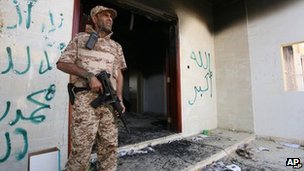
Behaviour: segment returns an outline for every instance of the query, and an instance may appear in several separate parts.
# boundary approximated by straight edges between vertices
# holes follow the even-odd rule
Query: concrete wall
[[[252,86],[254,113],[255,133],[264,136],[283,137],[281,138],[301,140],[304,145],[304,136],[303,132],[304,128],[304,119],[303,115],[304,111],[304,96],[303,92],[288,92],[284,91],[284,86],[281,56],[281,45],[288,43],[298,42],[303,41],[304,33],[304,23],[302,19],[304,15],[304,0],[298,0],[281,1],[273,0],[263,0],[261,1],[247,0],[248,16],[248,34],[252,76]]]
[[[68,117],[66,85],[69,79],[68,75],[62,73],[55,69],[55,63],[71,37],[73,5],[73,0],[63,2],[58,0],[49,1],[41,0],[31,0],[27,1],[15,0],[0,1],[0,54],[1,58],[0,65],[0,148],[0,170],[20,171],[27,170],[28,154],[37,151],[54,147],[60,148],[61,154],[61,164],[65,163],[67,156],[67,127]]]
[[[304,2],[300,0],[284,1],[273,1],[235,0],[237,1],[224,2],[217,4],[214,9],[215,19],[215,48],[217,79],[218,119],[219,127],[248,131],[253,131],[260,136],[274,137],[286,139],[303,144],[304,135],[300,130],[304,130],[303,119],[302,115],[304,110],[303,101],[304,96],[302,92],[285,92],[284,87],[281,54],[281,45],[303,41],[304,29],[304,25],[299,16],[303,16],[303,12]]]
[[[198,133],[205,129],[213,129],[217,127],[216,89],[215,78],[215,65],[214,48],[212,6],[204,1],[196,2],[198,1],[182,1],[182,2],[174,4],[179,20],[180,51],[181,84],[182,104],[182,116],[183,134],[188,135]]]
[[[249,51],[248,46],[247,23],[245,5],[244,1],[240,0],[236,1],[231,1],[221,4],[217,4],[214,8],[215,42],[216,72],[217,74],[216,81],[218,120],[218,127],[223,128],[230,129],[253,132],[254,128],[251,86],[251,75]]]

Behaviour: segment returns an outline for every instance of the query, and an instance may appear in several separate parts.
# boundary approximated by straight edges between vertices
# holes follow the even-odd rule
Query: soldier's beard
[[[102,25],[104,24],[98,24],[99,30],[99,31],[103,31],[107,33],[111,33],[112,31],[112,26],[107,26],[109,27]]]

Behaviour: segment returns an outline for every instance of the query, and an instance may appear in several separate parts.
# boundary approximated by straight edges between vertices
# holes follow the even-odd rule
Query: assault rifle
[[[115,90],[114,90],[110,80],[109,77],[111,76],[105,71],[101,71],[100,73],[96,75],[97,78],[101,83],[103,87],[103,93],[99,93],[98,97],[91,102],[90,105],[94,108],[96,108],[102,105],[106,105],[108,104],[112,106],[114,110],[118,113],[118,117],[122,122],[128,133],[130,133],[130,132],[127,126],[122,112],[123,108],[120,103],[121,102],[117,95]],[[90,90],[90,88],[86,87],[75,87],[73,84],[69,83],[68,85],[68,89],[70,100],[72,105],[74,104],[75,96],[76,93],[81,91]]]

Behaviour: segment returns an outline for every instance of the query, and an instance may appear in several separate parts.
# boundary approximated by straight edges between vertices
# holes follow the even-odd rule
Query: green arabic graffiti
[[[11,70],[18,75],[23,75],[27,73],[30,70],[31,66],[31,60],[30,47],[28,46],[26,47],[27,57],[26,66],[24,70],[22,71],[17,70],[14,65],[12,52],[11,47],[8,47],[6,48],[8,60],[8,64],[7,68],[3,71],[2,70],[1,74],[6,74]],[[41,60],[39,68],[39,74],[43,74],[50,70],[54,69],[53,68],[50,63],[48,54],[46,50],[44,52],[45,62],[46,60],[46,65],[45,69],[43,69],[44,65],[44,60]]]
[[[35,124],[38,124],[44,121],[46,117],[42,113],[41,115],[37,115],[38,112],[44,109],[50,109],[50,105],[46,104],[35,99],[34,100],[34,96],[36,96],[40,94],[45,93],[44,99],[47,101],[49,101],[54,98],[54,97],[56,90],[56,86],[53,84],[46,89],[40,90],[31,94],[27,96],[27,100],[39,106],[41,106],[40,107],[36,109],[31,113],[29,117],[24,116],[21,110],[19,109],[16,110],[16,118],[8,124],[11,126],[15,125],[19,120],[26,120],[30,121]]]
[[[16,159],[19,161],[23,159],[26,155],[28,151],[28,140],[27,131],[25,129],[21,128],[16,128],[14,132],[16,135],[21,134],[23,138],[24,144],[23,150],[17,153],[16,155]],[[11,153],[12,148],[11,145],[11,140],[10,135],[7,131],[5,134],[6,144],[6,151],[5,155],[1,158],[0,159],[0,163],[2,163],[6,161],[9,157]]]
[[[200,86],[195,86],[193,87],[194,91],[194,95],[193,100],[188,100],[188,104],[191,105],[192,105],[196,102],[198,94],[202,97],[204,93],[210,90],[210,97],[212,97],[212,80],[213,74],[210,67],[210,53],[205,52],[205,61],[204,63],[200,50],[198,58],[195,53],[196,52],[192,52],[190,58],[195,61],[198,67],[203,69],[204,71],[208,71],[207,72],[204,77],[206,87]]]

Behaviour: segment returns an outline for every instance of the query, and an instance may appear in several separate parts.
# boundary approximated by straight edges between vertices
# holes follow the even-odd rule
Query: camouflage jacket
[[[127,68],[124,56],[121,45],[110,38],[112,33],[104,38],[99,38],[92,50],[87,49],[85,46],[90,36],[90,32],[95,31],[90,28],[83,32],[79,33],[71,40],[57,62],[73,63],[86,70],[95,74],[99,73],[100,71],[105,70],[111,75],[110,79],[113,85],[113,88],[116,89],[116,79],[118,70],[123,70]],[[78,76],[71,75],[71,81],[75,86],[82,87],[87,86],[87,80]]]

